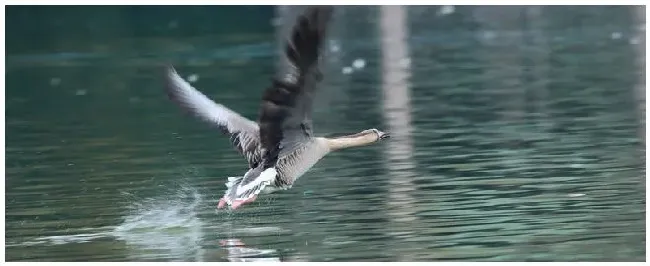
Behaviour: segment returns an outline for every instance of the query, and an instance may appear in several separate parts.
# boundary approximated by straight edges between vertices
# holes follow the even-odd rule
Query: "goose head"
[[[370,129],[368,129],[361,132],[361,134],[367,135],[372,134],[373,134],[376,139],[375,141],[379,141],[385,139],[390,138],[390,135],[387,133],[374,128]]]

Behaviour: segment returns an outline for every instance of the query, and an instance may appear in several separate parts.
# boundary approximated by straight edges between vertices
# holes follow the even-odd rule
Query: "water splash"
[[[49,236],[39,237],[32,240],[14,244],[8,244],[5,246],[25,246],[48,245],[59,245],[73,243],[83,243],[102,238],[110,237],[110,234],[106,232],[106,228],[101,228],[96,231],[101,231],[98,233],[84,233],[68,235]]]
[[[180,190],[170,196],[148,200],[134,202],[131,213],[126,216],[124,222],[113,229],[112,234],[115,238],[126,242],[127,246],[133,248],[134,259],[143,259],[142,255],[147,257],[147,250],[167,250],[163,253],[155,252],[159,254],[166,254],[164,258],[180,258],[201,261],[203,251],[200,244],[203,238],[202,221],[197,217],[198,207],[203,202],[200,194],[194,187],[182,186]],[[144,259],[152,259],[150,256]]]
[[[202,231],[203,223],[198,217],[198,209],[203,201],[201,195],[196,188],[181,184],[180,188],[164,197],[140,199],[128,192],[121,192],[122,196],[128,201],[130,210],[120,225],[95,228],[83,228],[74,234],[47,236],[39,237],[19,243],[8,243],[8,246],[60,245],[95,241],[99,239],[114,239],[125,242],[129,251],[129,257],[134,260],[169,259],[174,260],[178,259],[199,261],[203,260],[203,251],[201,245],[204,235]]]

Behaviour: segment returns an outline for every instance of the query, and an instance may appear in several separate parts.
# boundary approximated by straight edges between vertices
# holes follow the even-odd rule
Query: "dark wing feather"
[[[259,128],[257,124],[222,105],[214,102],[193,87],[187,82],[179,76],[172,66],[168,66],[165,70],[165,81],[166,91],[170,99],[192,115],[218,128],[224,133],[230,135],[230,139],[233,145],[247,160],[252,169],[261,161],[261,153],[259,147]]]
[[[264,168],[273,167],[279,156],[292,151],[312,136],[311,116],[312,100],[316,85],[320,78],[320,73],[318,69],[318,64],[320,53],[325,37],[327,23],[332,13],[332,7],[309,7],[298,19],[286,44],[285,54],[289,64],[286,76],[274,80],[271,87],[264,92],[259,118],[261,144],[264,152],[263,156]]]

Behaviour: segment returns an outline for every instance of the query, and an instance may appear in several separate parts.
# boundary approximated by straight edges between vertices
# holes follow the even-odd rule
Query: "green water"
[[[182,114],[164,95],[159,64],[172,61],[181,75],[198,79],[192,84],[218,101],[251,118],[256,117],[259,97],[275,70],[276,41],[269,8],[249,9],[199,8],[65,9],[7,8],[5,224],[6,261],[403,261],[456,260],[505,261],[645,261],[645,153],[638,92],[646,72],[639,66],[645,31],[634,18],[634,8],[546,8],[539,17],[506,16],[518,10],[485,11],[458,7],[453,15],[437,16],[437,8],[409,9],[410,91],[408,131],[391,128],[382,92],[381,53],[375,8],[348,7],[334,18],[324,80],[314,111],[316,133],[355,132],[372,127],[400,133],[388,142],[329,155],[287,191],[259,198],[255,203],[235,212],[215,210],[227,177],[245,173],[245,162],[218,132]],[[342,68],[363,57],[366,67],[344,75]]]

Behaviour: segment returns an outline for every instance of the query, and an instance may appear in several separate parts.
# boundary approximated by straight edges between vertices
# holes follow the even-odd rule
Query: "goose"
[[[289,64],[288,71],[280,78],[273,78],[271,86],[266,89],[263,94],[257,122],[252,121],[221,104],[214,102],[183,79],[170,64],[165,67],[165,86],[168,97],[188,113],[214,126],[228,136],[232,145],[247,160],[249,169],[243,176],[227,178],[225,194],[219,201],[217,208],[221,209],[228,205],[233,210],[245,204],[255,201],[258,195],[291,188],[296,181],[321,159],[331,152],[354,147],[369,145],[384,139],[389,138],[389,134],[373,128],[356,133],[337,137],[322,137],[314,136],[311,117],[313,97],[317,84],[322,78],[318,66],[321,49],[325,36],[326,26],[332,12],[332,7],[309,7],[299,16],[285,45],[284,56]]]

